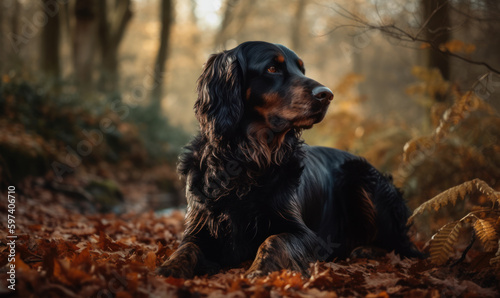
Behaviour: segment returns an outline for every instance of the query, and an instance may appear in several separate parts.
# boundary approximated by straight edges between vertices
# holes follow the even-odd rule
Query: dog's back
[[[392,183],[391,178],[383,175],[362,158],[341,150],[323,147],[314,147],[305,145],[304,150],[306,154],[303,161],[304,169],[301,178],[301,184],[297,191],[297,196],[302,206],[304,223],[322,239],[329,260],[336,257],[346,257],[352,249],[360,245],[373,245],[395,251],[403,256],[412,257],[417,257],[421,254],[416,250],[406,234],[408,230],[405,224],[409,213],[401,194]]]

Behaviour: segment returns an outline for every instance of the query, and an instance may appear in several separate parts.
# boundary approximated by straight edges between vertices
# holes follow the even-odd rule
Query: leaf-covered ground
[[[177,248],[182,231],[183,215],[180,211],[167,216],[158,216],[152,212],[130,213],[122,215],[107,214],[83,215],[71,208],[73,199],[34,182],[18,188],[15,213],[16,219],[16,292],[7,289],[6,277],[1,279],[0,294],[21,297],[213,297],[221,296],[236,297],[252,296],[257,297],[345,297],[349,296],[374,297],[496,297],[500,296],[499,273],[488,267],[488,256],[472,250],[465,261],[455,266],[435,267],[425,260],[402,259],[391,253],[375,259],[354,259],[328,263],[316,263],[311,265],[311,277],[303,277],[296,273],[288,271],[275,272],[265,277],[248,279],[244,276],[245,264],[240,268],[226,270],[212,276],[203,276],[188,280],[156,276],[153,270]],[[0,258],[2,277],[7,271],[9,249],[5,241],[7,234],[6,220],[2,220]],[[1,204],[1,214],[7,214],[6,204]]]

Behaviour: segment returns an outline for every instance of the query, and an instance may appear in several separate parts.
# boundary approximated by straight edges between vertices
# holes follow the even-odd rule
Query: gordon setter
[[[301,132],[322,120],[333,97],[333,93],[323,85],[305,76],[304,62],[292,51],[284,46],[265,42],[246,42],[233,49],[212,55],[205,65],[197,85],[198,97],[194,107],[201,131],[180,156],[178,171],[185,178],[188,204],[184,236],[179,247],[157,270],[160,275],[188,278],[198,275],[217,272],[220,268],[235,267],[248,260],[254,260],[247,275],[255,276],[286,268],[308,274],[309,263],[317,260],[326,261],[349,256],[352,250],[360,246],[376,246],[409,258],[421,255],[408,238],[406,223],[409,212],[400,194],[391,181],[363,159],[344,151],[322,147],[310,147],[301,140]]]

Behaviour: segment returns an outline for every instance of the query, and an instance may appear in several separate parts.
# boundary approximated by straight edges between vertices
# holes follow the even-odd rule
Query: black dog
[[[285,46],[261,42],[246,42],[233,49],[210,56],[198,81],[198,97],[194,108],[200,124],[200,133],[186,148],[180,159],[178,170],[186,180],[188,205],[184,237],[178,249],[157,271],[161,275],[189,278],[195,275],[217,272],[220,268],[238,266],[244,261],[254,259],[248,274],[254,276],[286,268],[306,273],[310,262],[348,256],[355,247],[366,245],[374,245],[408,257],[420,255],[408,238],[406,223],[409,212],[400,194],[391,181],[362,159],[343,151],[328,148],[307,146],[300,139],[301,131],[322,120],[333,97],[329,89],[305,76],[304,62]]]

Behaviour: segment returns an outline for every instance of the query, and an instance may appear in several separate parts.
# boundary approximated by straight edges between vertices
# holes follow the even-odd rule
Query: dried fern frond
[[[429,152],[432,152],[436,145],[436,143],[432,137],[426,136],[417,137],[412,139],[405,144],[403,150],[403,161],[410,162],[416,154],[421,153],[425,155]]]
[[[460,234],[468,224],[472,224],[475,233],[481,242],[486,252],[492,252],[498,249],[499,236],[495,228],[496,221],[498,220],[498,212],[486,212],[485,208],[481,210],[469,213],[461,219],[447,224],[443,227],[431,238],[430,247],[430,259],[432,263],[439,265],[444,264],[452,254],[454,250],[453,245],[458,242],[458,238]],[[479,216],[495,216],[493,217],[481,218]]]
[[[499,237],[496,232],[494,226],[496,219],[492,218],[488,218],[484,219],[477,218],[473,225],[474,230],[479,239],[483,245],[485,251],[490,252],[495,251],[498,247],[498,243]]]
[[[464,228],[462,221],[455,221],[444,226],[432,237],[430,247],[430,258],[432,263],[440,265],[445,263],[454,250],[453,245],[457,242],[460,231]]]
[[[427,210],[438,210],[442,207],[451,203],[451,204],[455,205],[458,199],[464,199],[468,195],[473,194],[477,192],[483,193],[488,199],[494,203],[500,204],[500,193],[491,188],[487,183],[482,180],[478,179],[473,179],[457,186],[451,188],[439,194],[421,205],[415,210],[408,220],[408,223],[412,223],[415,216],[420,214]]]
[[[437,142],[438,141],[445,136],[448,131],[453,127],[459,123],[469,115],[472,111],[481,109],[491,115],[496,115],[496,110],[489,105],[472,91],[468,91],[462,96],[458,95],[455,97],[459,97],[450,108],[445,111],[438,126],[433,133],[433,136]]]
[[[476,110],[480,110],[485,112],[490,115],[497,115],[496,110],[473,92],[469,91],[462,95],[455,88],[451,88],[451,92],[455,98],[454,103],[442,113],[437,126],[431,135],[418,137],[412,139],[405,144],[404,149],[403,162],[411,162],[411,156],[415,156],[419,152],[425,154],[431,152],[429,148],[434,148],[439,147],[439,143],[448,135],[451,130],[470,115],[470,113]],[[437,122],[437,118],[433,121]]]
[[[450,204],[455,205],[458,199],[463,199],[467,196],[478,192],[484,194],[487,199],[493,203],[493,208],[476,208],[458,221],[451,222],[443,227],[432,237],[430,245],[430,258],[432,263],[439,265],[444,264],[452,254],[454,250],[453,245],[457,243],[460,232],[467,226],[471,225],[475,234],[479,239],[486,252],[493,252],[498,249],[497,256],[490,260],[491,264],[500,262],[499,238],[500,230],[500,211],[498,207],[500,204],[500,192],[496,191],[483,181],[479,179],[474,179],[445,191],[419,206],[413,213],[407,222],[411,223],[416,215],[420,214],[427,210],[439,210],[444,206]],[[473,236],[471,246],[476,236]],[[467,253],[468,249],[464,251],[464,255]]]

